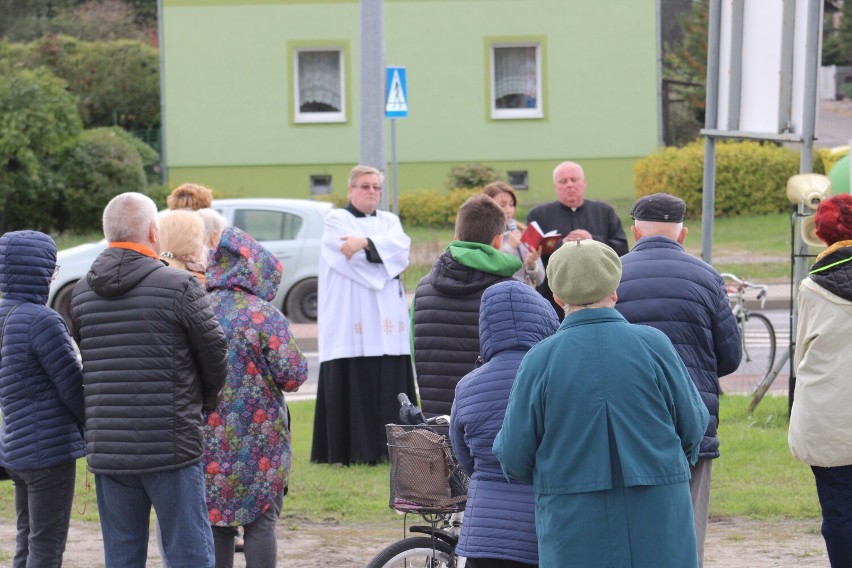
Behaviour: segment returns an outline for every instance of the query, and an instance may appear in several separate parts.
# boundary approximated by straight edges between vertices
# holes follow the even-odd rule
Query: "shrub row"
[[[786,183],[790,176],[799,173],[800,154],[773,143],[760,143],[751,141],[735,142],[718,142],[716,149],[715,216],[733,216],[784,212],[789,209],[789,203],[785,196]],[[639,161],[634,165],[633,178],[637,198],[649,194],[664,192],[679,196],[687,203],[687,217],[696,218],[701,216],[703,191],[704,141],[697,141],[681,148],[668,147]],[[828,151],[816,150],[814,158],[814,172],[824,173],[823,155]]]
[[[398,196],[400,221],[406,225],[439,228],[453,227],[455,222],[456,214],[461,205],[473,194],[479,192],[479,188],[472,189],[454,189],[443,194],[435,190],[420,190]]]

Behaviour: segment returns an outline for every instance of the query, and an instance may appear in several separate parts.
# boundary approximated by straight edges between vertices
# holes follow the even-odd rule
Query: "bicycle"
[[[756,299],[760,301],[760,308],[764,307],[768,286],[755,284],[742,279],[731,273],[721,274],[726,283],[726,290],[741,331],[742,350],[743,354],[738,373],[757,378],[749,410],[753,410],[768,390],[777,373],[772,373],[777,347],[777,340],[774,326],[766,315],[749,310],[746,306],[746,293],[752,290],[758,290]]]
[[[446,416],[425,420],[417,407],[412,406],[405,393],[398,396],[401,403],[400,420],[403,424],[387,424],[390,470],[390,507],[404,515],[403,530],[405,535],[409,514],[420,516],[429,525],[414,525],[408,528],[408,532],[426,535],[405,537],[381,550],[368,564],[366,568],[391,568],[415,566],[424,566],[432,568],[457,568],[458,560],[455,551],[461,527],[461,514],[464,509],[469,479],[455,460],[449,440],[449,422]]]

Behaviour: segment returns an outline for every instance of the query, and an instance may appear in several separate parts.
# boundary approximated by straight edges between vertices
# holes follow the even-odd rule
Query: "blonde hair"
[[[161,254],[169,259],[177,260],[186,268],[192,271],[203,273],[206,268],[207,258],[207,253],[204,241],[204,224],[200,217],[193,211],[181,210],[169,210],[159,213]]]
[[[183,209],[197,210],[211,207],[213,196],[212,190],[202,185],[190,183],[186,183],[176,187],[167,198],[167,205],[170,210]]]
[[[359,178],[365,175],[377,175],[379,178],[379,183],[384,185],[384,174],[379,170],[371,166],[357,165],[350,172],[348,179],[348,186],[353,187]]]

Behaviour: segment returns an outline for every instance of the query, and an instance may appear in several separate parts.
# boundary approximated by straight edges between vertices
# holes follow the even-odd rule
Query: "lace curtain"
[[[536,47],[502,47],[494,49],[494,76],[495,100],[497,108],[524,108],[535,107],[537,96],[537,86]]]
[[[298,55],[298,72],[300,112],[341,112],[341,84],[340,53],[336,51],[301,51]]]

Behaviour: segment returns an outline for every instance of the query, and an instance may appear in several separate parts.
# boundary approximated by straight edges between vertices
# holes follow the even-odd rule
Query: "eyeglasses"
[[[378,184],[361,184],[357,186],[355,186],[364,191],[368,191],[372,189],[374,191],[380,192],[382,190],[382,186]]]

